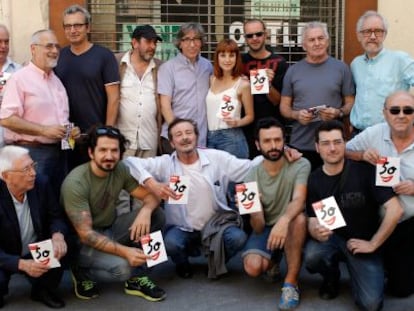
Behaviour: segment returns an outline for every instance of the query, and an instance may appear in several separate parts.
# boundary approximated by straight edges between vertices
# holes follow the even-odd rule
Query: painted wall
[[[385,16],[389,24],[389,31],[385,42],[385,46],[390,49],[402,50],[405,51],[414,57],[414,36],[412,32],[412,12],[414,12],[414,1],[410,0],[378,0],[378,11]]]
[[[50,0],[0,0],[0,22],[6,25],[10,32],[10,49],[9,56],[13,58],[16,62],[22,63],[30,60],[30,40],[31,36],[35,31],[49,27],[48,4]]]

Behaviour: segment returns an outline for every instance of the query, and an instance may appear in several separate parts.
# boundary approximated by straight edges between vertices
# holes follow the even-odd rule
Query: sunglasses
[[[258,38],[263,36],[264,34],[264,33],[262,30],[261,32],[246,34],[245,33],[245,37],[248,39],[252,39],[254,36],[258,37]]]
[[[115,128],[109,127],[98,127],[100,128],[96,128],[96,135],[98,136],[102,136],[104,135],[118,137],[121,135],[119,130]]]
[[[406,107],[394,107],[386,108],[392,115],[396,115],[400,114],[401,110],[402,110],[404,115],[410,115],[414,113],[414,108],[409,106],[404,106]]]

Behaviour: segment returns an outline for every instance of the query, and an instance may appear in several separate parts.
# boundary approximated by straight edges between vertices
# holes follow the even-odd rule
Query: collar
[[[131,49],[122,56],[121,60],[121,64],[124,63],[128,66],[132,66],[131,61],[131,57],[133,50]],[[156,62],[155,64],[154,58],[152,58],[146,70],[146,71],[151,70],[156,67]]]
[[[30,61],[28,65],[26,65],[34,71],[41,75],[45,80],[49,79],[53,74],[53,70],[51,70],[49,74],[47,73],[43,70],[37,66],[31,61]]]
[[[181,51],[177,56],[180,61],[185,64],[192,64],[192,62],[185,56],[184,55]],[[195,63],[197,63],[198,62],[200,58],[200,54],[198,55],[197,55]]]
[[[210,164],[210,160],[208,158],[205,154],[203,150],[204,149],[197,148],[197,153],[199,157],[199,159],[201,166],[202,167],[206,166]],[[174,163],[181,163],[181,162],[178,158],[176,151],[174,151],[171,155],[171,157]]]
[[[387,49],[383,48],[382,49],[375,57],[371,58],[370,59],[366,53],[364,53],[364,61],[369,62],[375,62],[381,57],[382,57],[383,54],[385,54],[386,50]]]

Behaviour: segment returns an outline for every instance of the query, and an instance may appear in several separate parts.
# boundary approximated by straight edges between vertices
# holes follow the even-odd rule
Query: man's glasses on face
[[[33,162],[22,169],[15,169],[7,170],[7,172],[22,173],[20,174],[29,175],[32,171],[36,171],[37,165],[38,165],[37,162]]]
[[[361,30],[360,33],[365,37],[371,37],[371,36],[373,32],[376,38],[384,36],[385,30],[381,29],[364,29],[366,30]]]
[[[33,44],[36,46],[40,46],[50,51],[54,49],[52,48],[57,48],[55,49],[60,50],[61,48],[61,46],[59,44],[55,43],[49,43],[45,44]]]
[[[199,37],[191,38],[185,37],[187,38],[182,38],[181,41],[182,42],[186,44],[191,44],[189,43],[197,44],[201,44],[201,38]]]
[[[402,111],[404,115],[410,115],[414,113],[414,108],[409,106],[400,107],[394,106],[395,107],[385,108],[385,109],[389,111],[391,115],[399,115],[401,111]]]
[[[244,38],[251,39],[255,36],[258,38],[262,37],[264,34],[264,32],[262,31],[259,32],[246,34],[244,36],[246,37]]]
[[[64,31],[65,30],[71,30],[72,28],[73,27],[75,31],[81,30],[80,29],[84,26],[89,24],[87,23],[76,23],[74,24],[63,24]]]

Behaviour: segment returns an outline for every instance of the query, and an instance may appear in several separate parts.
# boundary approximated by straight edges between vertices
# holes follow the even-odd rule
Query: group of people
[[[249,52],[242,54],[236,42],[226,38],[218,42],[212,63],[200,54],[206,36],[200,23],[183,23],[176,37],[177,56],[163,63],[154,57],[157,43],[163,40],[150,25],[137,26],[131,35],[131,50],[117,55],[88,40],[92,18],[85,8],[74,4],[63,12],[63,28],[70,45],[61,49],[53,30],[40,30],[33,34],[30,45],[32,60],[22,68],[7,57],[9,40],[8,29],[0,25],[0,65],[8,80],[1,92],[0,124],[4,127],[5,146],[0,151],[0,309],[3,305],[12,273],[23,273],[32,283],[31,298],[53,308],[62,308],[65,304],[56,291],[64,268],[70,267],[76,297],[89,300],[99,296],[99,282],[121,281],[126,293],[154,301],[165,300],[166,292],[147,277],[143,267],[149,257],[141,250],[140,237],[161,229],[167,253],[175,264],[177,276],[191,279],[193,272],[190,257],[206,254],[208,267],[207,277],[215,279],[227,273],[226,262],[240,252],[245,272],[253,278],[265,274],[273,279],[280,276],[279,262],[285,253],[286,269],[279,304],[281,310],[295,309],[300,303],[299,278],[302,263],[312,273],[320,273],[324,278],[318,294],[324,299],[333,299],[339,294],[340,262],[346,261],[355,302],[361,310],[381,310],[385,288],[392,294],[401,297],[413,294],[414,269],[410,268],[413,259],[414,137],[414,97],[406,91],[414,82],[414,61],[405,53],[385,50],[382,45],[387,33],[387,22],[375,11],[367,11],[357,22],[357,37],[366,52],[354,60],[350,67],[328,55],[329,35],[323,22],[306,23],[301,34],[306,57],[288,68],[285,59],[266,48],[267,31],[264,21],[253,19],[244,22],[244,35]],[[235,200],[235,183],[257,181],[262,211],[243,217],[238,213]],[[333,195],[346,223],[345,227],[329,230],[317,220],[313,204]],[[375,186],[375,165],[381,157],[399,157],[401,162],[400,182],[392,188]],[[33,259],[28,244],[51,238],[55,258],[62,261],[62,267],[50,269]],[[178,196],[170,187],[170,177],[189,176],[188,204],[172,204],[169,200]],[[251,94],[250,70],[264,69],[270,86],[267,94]],[[286,124],[293,126],[288,142]],[[342,121],[350,115],[351,128]]]

